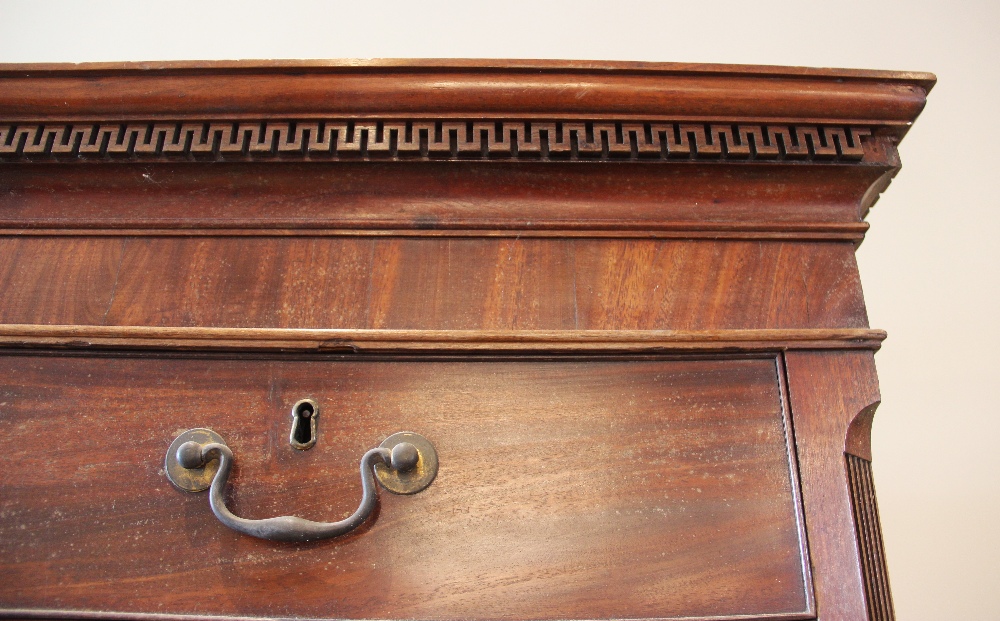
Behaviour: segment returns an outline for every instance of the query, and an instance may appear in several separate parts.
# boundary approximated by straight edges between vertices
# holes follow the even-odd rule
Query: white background
[[[996,116],[1000,116],[1000,3],[987,1],[911,2],[669,2],[355,2],[10,2],[0,1],[0,62],[39,62],[196,59],[390,57],[553,58],[772,64],[932,71],[940,78],[926,109],[901,146],[903,169],[868,217],[872,228],[858,254],[872,327],[887,329],[890,335],[877,357],[883,400],[874,425],[874,465],[897,615],[900,620],[1000,620],[1000,417],[997,410],[1000,259],[998,186],[1000,155]]]

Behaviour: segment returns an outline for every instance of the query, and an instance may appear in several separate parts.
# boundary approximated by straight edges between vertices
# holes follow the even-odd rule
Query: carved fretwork
[[[869,128],[840,126],[650,122],[377,120],[215,121],[135,122],[12,123],[0,124],[0,160],[152,159],[235,160],[297,159],[478,160],[650,160],[689,159],[839,161],[857,162],[865,156],[861,138],[873,134]]]
[[[870,621],[894,621],[895,617],[889,585],[888,576],[872,473],[871,462],[867,460],[850,454],[846,454],[848,476],[852,502],[869,618]]]

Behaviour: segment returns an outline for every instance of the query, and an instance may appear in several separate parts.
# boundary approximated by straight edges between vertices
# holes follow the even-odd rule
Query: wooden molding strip
[[[784,329],[681,331],[591,331],[569,330],[538,331],[316,329],[184,327],[87,326],[0,324],[0,348],[130,349],[200,351],[269,351],[355,353],[428,352],[454,353],[527,352],[571,354],[578,353],[645,353],[697,351],[776,351],[794,349],[878,349],[886,335],[884,331],[867,329]]]
[[[901,136],[920,112],[935,78],[927,73],[723,65],[502,60],[379,60],[271,61],[161,63],[111,63],[76,65],[0,65],[0,118],[7,120],[127,120],[176,119],[235,118],[237,110],[243,119],[312,118],[319,116],[371,117],[378,115],[433,118],[522,119],[527,116],[589,119],[612,116],[617,119],[724,120],[872,125]]]
[[[224,226],[217,222],[178,222],[147,228],[142,221],[131,222],[122,219],[117,228],[109,228],[106,223],[68,223],[59,227],[39,225],[19,226],[14,222],[0,221],[0,236],[66,236],[111,237],[133,236],[152,237],[388,237],[421,238],[430,237],[469,238],[640,239],[666,239],[842,241],[861,242],[869,227],[867,222],[827,223],[763,223],[734,223],[726,225],[694,223],[672,226],[661,225],[657,223],[645,224],[645,228],[630,228],[627,223],[620,228],[603,229],[564,223],[562,227],[542,228],[545,224],[532,222],[530,226],[509,226],[503,229],[488,221],[479,227],[421,229],[417,228],[375,228],[379,223],[360,223],[354,228],[332,228],[312,222],[288,226],[293,223],[280,222],[268,229],[269,221],[246,227]]]
[[[924,72],[841,68],[823,68],[769,65],[631,61],[546,59],[446,58],[343,58],[339,59],[277,59],[140,61],[64,63],[30,63],[0,64],[0,77],[32,75],[80,75],[90,77],[127,74],[183,74],[198,75],[226,73],[275,73],[290,71],[300,75],[320,73],[381,73],[391,74],[424,71],[522,72],[531,75],[547,73],[700,75],[706,76],[776,78],[825,78],[841,81],[854,80],[917,83],[929,90],[937,79],[933,74]]]
[[[0,609],[0,618],[14,621],[23,620],[102,621],[299,621],[300,617],[272,617],[225,615],[216,615],[169,613],[119,612],[105,611],[45,609],[34,608]],[[747,615],[741,614],[735,615],[717,616],[654,618],[648,621],[808,621],[815,618],[815,611],[787,613],[772,613]],[[340,619],[320,618],[313,621],[344,621]]]
[[[0,161],[322,161],[355,160],[416,161],[464,160],[535,161],[658,161],[689,160],[782,161],[858,163],[866,156],[863,141],[874,134],[869,127],[745,123],[677,122],[609,120],[592,122],[571,120],[515,121],[496,119],[350,119],[258,120],[214,119],[198,121],[177,121],[0,122]]]

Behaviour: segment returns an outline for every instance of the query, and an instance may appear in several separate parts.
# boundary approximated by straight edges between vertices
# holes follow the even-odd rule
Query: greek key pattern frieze
[[[0,161],[71,160],[396,160],[662,160],[685,159],[708,160],[743,160],[860,161],[864,155],[862,140],[873,132],[865,127],[766,124],[716,123],[540,121],[372,120],[234,121],[210,121],[146,122],[0,123]]]

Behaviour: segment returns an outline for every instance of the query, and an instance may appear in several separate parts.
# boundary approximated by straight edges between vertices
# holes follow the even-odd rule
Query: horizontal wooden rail
[[[42,325],[0,324],[0,348],[138,349],[149,350],[219,351],[238,350],[370,353],[403,352],[525,352],[566,354],[599,352],[616,353],[641,353],[703,351],[776,351],[794,349],[878,349],[886,336],[885,331],[868,329],[753,329],[690,331],[627,331],[583,330],[534,331],[431,330],[316,329]]]

